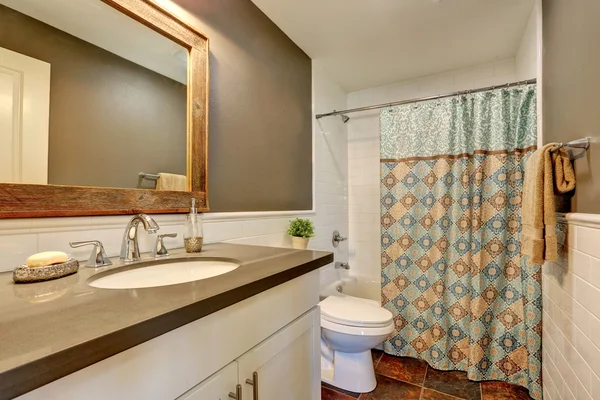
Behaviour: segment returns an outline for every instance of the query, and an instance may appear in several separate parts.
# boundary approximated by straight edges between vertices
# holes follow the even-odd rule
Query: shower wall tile
[[[286,231],[289,220],[297,216],[313,219],[317,234],[310,242],[309,248],[334,252],[336,261],[348,261],[348,242],[343,242],[336,250],[331,243],[331,236],[334,229],[338,229],[343,236],[348,236],[348,147],[346,125],[336,118],[328,118],[314,123],[314,147],[315,213],[298,215],[293,213],[272,215],[257,213],[257,216],[233,217],[224,212],[216,221],[208,215],[204,226],[206,243],[223,241],[233,243],[282,247],[291,247],[291,240]],[[119,254],[123,231],[130,216],[101,216],[92,217],[0,220],[0,271],[10,271],[17,265],[23,263],[29,254],[46,250],[62,250],[81,260],[86,260],[91,250],[87,248],[71,249],[67,242],[76,240],[95,239],[102,240],[110,257]],[[313,110],[317,113],[347,108],[347,94],[319,69],[313,66]],[[184,215],[153,215],[161,228],[161,233],[177,232],[180,236],[165,243],[171,248],[182,247]],[[156,236],[140,232],[140,249],[144,252],[150,251]],[[337,271],[330,265],[322,268],[321,275],[322,282],[337,279]],[[236,193],[232,187],[232,195],[240,195]]]
[[[600,261],[597,250],[600,237],[600,224],[594,221],[598,217],[588,215],[590,220],[585,222],[586,214],[578,214],[577,222],[572,222],[572,219],[562,220],[558,228],[566,231],[566,239],[562,239],[560,245],[567,256],[560,262],[547,262],[543,268],[543,348],[544,354],[543,361],[544,391],[546,400],[585,399],[600,399]]]
[[[576,249],[584,253],[588,254],[597,258],[600,258],[600,231],[587,227],[580,227],[577,236]]]
[[[380,280],[380,238],[379,215],[380,211],[379,190],[379,110],[349,115],[352,119],[347,123],[348,135],[348,174],[349,238],[350,242],[349,255],[352,274],[365,276],[370,279]],[[441,94],[515,81],[515,59],[507,59],[501,61],[425,77],[355,92],[348,93],[348,107],[351,108]]]
[[[589,282],[593,285],[598,288],[600,288],[600,259],[591,256],[590,261],[590,277]]]
[[[591,392],[592,398],[595,399],[600,398],[600,380],[597,376],[593,375],[592,377]]]

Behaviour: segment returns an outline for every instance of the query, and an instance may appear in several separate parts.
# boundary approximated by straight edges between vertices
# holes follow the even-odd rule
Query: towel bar
[[[551,150],[554,151],[560,148],[566,147],[577,148],[581,148],[587,150],[590,146],[590,141],[591,141],[589,137],[585,137],[587,138],[578,139],[573,141],[571,141],[564,143],[560,143]]]
[[[142,172],[140,172],[139,175],[139,177],[143,179],[154,180],[158,180],[159,176],[160,175],[154,174],[150,174]]]

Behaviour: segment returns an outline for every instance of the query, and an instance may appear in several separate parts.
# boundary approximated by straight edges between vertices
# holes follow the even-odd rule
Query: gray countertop
[[[12,283],[12,273],[0,273],[0,399],[9,399],[34,389],[139,344],[323,266],[333,262],[333,254],[326,252],[218,243],[205,246],[202,253],[188,254],[181,250],[173,250],[170,258],[205,257],[229,258],[239,263],[240,267],[226,274],[203,280],[161,287],[119,290],[93,288],[86,283],[94,275],[125,266],[115,258],[113,266],[95,269],[80,266],[79,272],[70,276],[42,283],[16,284]],[[143,261],[150,261],[147,254]]]

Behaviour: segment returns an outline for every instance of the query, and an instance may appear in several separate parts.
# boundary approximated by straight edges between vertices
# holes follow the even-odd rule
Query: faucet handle
[[[152,257],[157,258],[164,257],[168,257],[169,255],[168,251],[163,241],[165,237],[171,238],[175,238],[179,235],[176,233],[170,233],[168,234],[161,234],[157,235],[157,239],[156,240],[155,245],[152,251]]]
[[[340,242],[345,241],[349,238],[345,237],[342,237],[337,229],[333,231],[332,239],[332,243],[333,247],[337,248],[339,246]]]
[[[75,248],[84,246],[93,245],[94,247],[90,256],[88,260],[85,265],[87,267],[96,268],[100,267],[109,266],[113,264],[108,257],[104,248],[101,242],[97,240],[91,240],[89,241],[78,241],[69,243],[72,248]]]

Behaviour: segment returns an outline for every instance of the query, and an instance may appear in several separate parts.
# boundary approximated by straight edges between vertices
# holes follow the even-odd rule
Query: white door
[[[47,184],[48,176],[48,140],[50,89],[50,64],[0,47],[0,183],[28,183]]]
[[[307,314],[281,330],[260,344],[238,359],[240,373],[239,378],[243,388],[243,400],[316,400],[320,398],[320,360],[319,323],[319,312],[314,310]]]
[[[203,381],[177,399],[180,400],[230,400],[233,398],[228,396],[230,393],[235,396],[238,382],[238,364],[234,361],[208,378]]]

